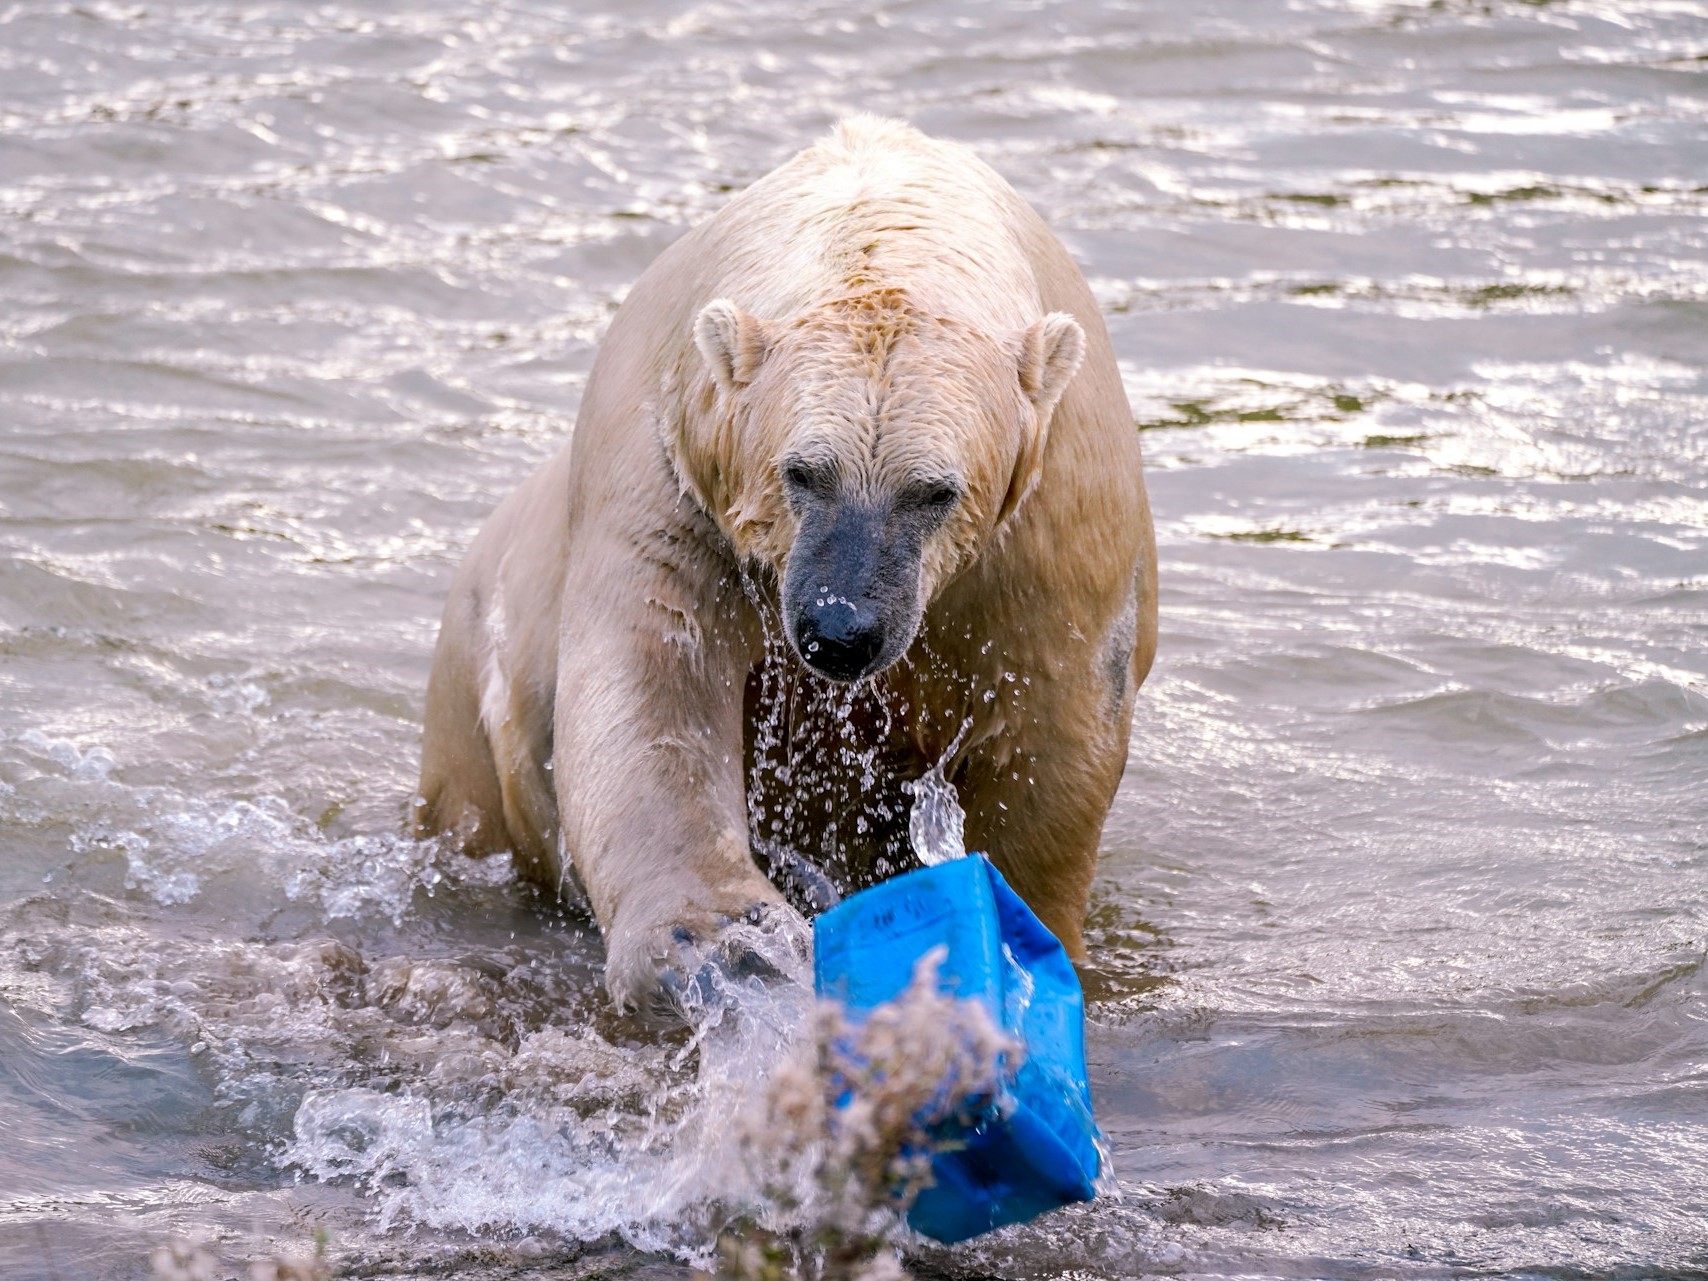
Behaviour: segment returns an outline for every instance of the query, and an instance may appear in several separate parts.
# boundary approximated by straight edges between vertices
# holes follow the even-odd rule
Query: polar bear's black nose
[[[796,634],[800,652],[810,666],[823,674],[842,681],[854,681],[868,673],[883,647],[885,630],[877,611],[868,604],[857,604],[835,596],[817,597],[799,611]]]

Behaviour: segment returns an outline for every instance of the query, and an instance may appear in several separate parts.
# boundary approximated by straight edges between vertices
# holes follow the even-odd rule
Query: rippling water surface
[[[626,288],[663,245],[851,109],[878,109],[975,145],[1042,209],[1080,259],[1107,313],[1148,451],[1163,563],[1162,656],[1140,700],[1128,775],[1107,828],[1092,929],[1092,1078],[1118,1177],[1101,1202],[955,1250],[920,1250],[913,1266],[944,1278],[1708,1276],[1708,253],[1708,9],[1687,1],[1211,0],[1204,4],[841,4],[41,3],[0,9],[0,1272],[9,1277],[139,1277],[159,1242],[199,1232],[237,1261],[326,1234],[349,1276],[678,1274],[727,1171],[726,1094],[771,1051],[764,1022],[701,1046],[644,1043],[605,1009],[596,933],[484,868],[400,838],[437,615],[451,569],[491,505],[565,439],[598,336]]]

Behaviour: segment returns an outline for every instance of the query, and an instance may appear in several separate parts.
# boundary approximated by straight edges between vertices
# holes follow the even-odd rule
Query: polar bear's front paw
[[[734,1002],[743,988],[766,982],[797,982],[810,986],[811,933],[803,917],[787,904],[761,900],[734,914],[695,913],[629,937],[612,936],[608,943],[606,985],[619,1010],[657,1026],[685,1023],[696,1026]]]

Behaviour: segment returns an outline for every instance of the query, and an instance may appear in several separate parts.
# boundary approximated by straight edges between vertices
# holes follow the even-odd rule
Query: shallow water
[[[696,1225],[693,1180],[725,1169],[718,1141],[659,1137],[710,1118],[700,1074],[732,1084],[769,1044],[648,1045],[604,1008],[596,934],[484,868],[402,840],[429,654],[448,574],[486,511],[565,437],[599,333],[627,286],[665,243],[852,108],[884,110],[979,147],[1058,227],[1103,301],[1148,447],[1163,567],[1162,643],[1104,845],[1089,979],[1093,1084],[1117,1179],[1104,1201],[914,1263],[943,1277],[1646,1277],[1708,1275],[1708,893],[1708,13],[1701,4],[1209,0],[1205,5],[743,4],[39,4],[0,9],[0,1275],[135,1278],[155,1244],[200,1232],[237,1260],[326,1234],[350,1276],[678,1274]]]

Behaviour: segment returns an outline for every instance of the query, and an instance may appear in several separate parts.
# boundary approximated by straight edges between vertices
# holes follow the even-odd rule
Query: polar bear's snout
[[[883,648],[885,633],[883,621],[869,602],[855,602],[832,594],[816,599],[813,605],[801,611],[796,624],[796,644],[808,663],[823,674],[839,680],[854,681],[867,674]]]
[[[784,583],[783,612],[790,641],[804,662],[821,674],[842,682],[858,681],[893,664],[909,648],[921,618],[920,571],[924,530],[888,502],[830,498],[799,505],[800,525],[789,557]]]

